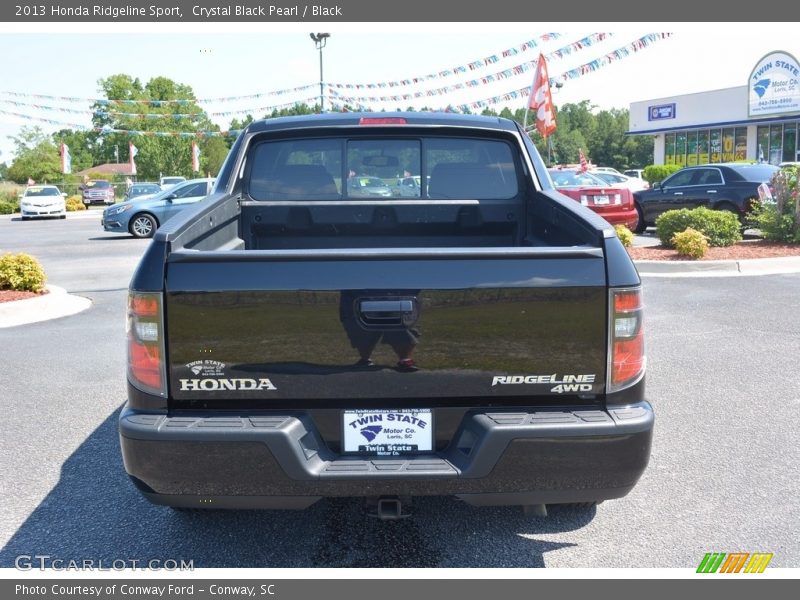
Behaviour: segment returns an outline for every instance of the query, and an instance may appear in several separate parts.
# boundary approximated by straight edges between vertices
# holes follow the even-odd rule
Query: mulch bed
[[[762,240],[746,240],[729,247],[711,247],[701,260],[734,260],[794,256],[800,256],[800,245],[779,244]],[[635,260],[661,260],[665,261],[686,260],[694,260],[689,257],[679,255],[675,250],[661,245],[649,247],[631,247],[627,249],[631,257]]]
[[[48,293],[47,289],[40,293],[27,291],[7,290],[0,290],[0,303],[26,299],[43,295]]]

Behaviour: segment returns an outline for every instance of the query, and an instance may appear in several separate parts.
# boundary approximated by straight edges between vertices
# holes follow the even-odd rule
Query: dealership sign
[[[676,104],[674,103],[669,104],[649,106],[648,109],[648,121],[651,121],[667,119],[674,119],[676,116]]]
[[[748,116],[766,116],[800,112],[800,65],[793,56],[785,52],[779,51],[768,54],[757,63],[752,71],[748,83],[749,97]]]

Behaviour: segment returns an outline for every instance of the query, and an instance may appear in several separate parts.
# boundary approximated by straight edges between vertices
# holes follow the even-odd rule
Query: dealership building
[[[751,160],[776,164],[800,161],[800,66],[793,55],[778,50],[765,56],[752,69],[746,85],[736,87],[636,102],[630,105],[628,135],[651,135],[654,139],[654,164],[674,164],[685,166],[701,164]]]

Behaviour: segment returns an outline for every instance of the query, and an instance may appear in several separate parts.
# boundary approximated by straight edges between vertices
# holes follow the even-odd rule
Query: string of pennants
[[[314,83],[297,87],[240,96],[213,98],[178,100],[119,99],[113,100],[102,98],[92,98],[33,94],[9,91],[0,91],[0,95],[12,96],[73,103],[96,103],[102,106],[111,106],[115,104],[134,105],[144,105],[156,107],[175,105],[184,105],[222,103],[261,98],[271,96],[283,95],[305,91],[317,87],[320,83]]]
[[[536,63],[535,59],[498,72],[463,83],[419,93],[413,97],[430,96],[489,83],[498,80],[522,74],[532,69]],[[546,60],[559,59],[612,37],[613,33],[595,33],[564,46],[545,55]],[[434,78],[433,74],[423,77],[378,83],[358,84],[349,84],[331,83],[327,84],[330,88],[341,89],[366,89],[389,88],[416,84]],[[439,72],[445,74],[467,73],[475,63],[471,63],[466,66],[457,67],[452,70]],[[499,59],[495,54],[482,60],[487,61],[483,67],[496,63]],[[513,49],[513,55],[510,50],[503,51],[503,57],[516,55],[520,53]],[[555,34],[546,34],[541,38],[555,39],[559,36]],[[407,95],[402,99],[410,99],[412,95]]]
[[[486,77],[437,89],[407,94],[384,96],[349,96],[343,95],[334,89],[330,89],[331,95],[340,101],[349,103],[364,102],[395,102],[419,98],[443,95],[451,92],[505,79],[513,75],[524,73],[534,68],[536,60]],[[593,72],[611,63],[622,59],[649,46],[656,41],[671,37],[672,33],[650,33],[624,46],[610,52],[603,56],[565,72],[556,77],[551,77],[551,83],[559,79],[571,80]],[[461,106],[461,108],[482,108],[488,105],[527,96],[530,90],[529,86],[524,88]]]
[[[329,100],[335,107],[343,109],[341,103],[353,105],[360,109],[366,109],[362,102],[394,102],[416,98],[437,96],[457,90],[493,82],[526,72],[535,66],[536,60],[491,75],[469,82],[413,94],[407,94],[377,97],[345,96],[335,90],[335,85],[329,84]],[[128,129],[116,129],[109,126],[91,127],[0,109],[0,113],[16,117],[79,130],[93,130],[104,134],[117,133],[139,136],[196,138],[211,137],[222,137],[238,135],[239,130],[182,132],[172,131],[148,131]],[[558,79],[569,80],[578,78],[648,47],[654,42],[671,37],[672,33],[650,33],[601,57],[551,78],[551,82]],[[0,101],[17,106],[27,106],[42,110],[55,110],[67,113],[90,114],[153,118],[190,118],[204,115],[227,116],[241,113],[237,111],[214,113],[185,113],[180,115],[150,115],[142,113],[126,113],[110,111],[85,111],[30,104],[2,99]],[[527,97],[530,93],[530,85],[522,88],[491,97],[448,108],[465,111],[484,108],[491,105]],[[0,91],[0,94],[61,100],[97,102],[106,106],[113,101],[93,99],[26,94]],[[313,97],[261,109],[250,109],[245,112],[256,113],[316,101],[318,97]],[[611,34],[594,34],[569,45],[570,52],[576,49],[575,44],[589,46],[600,39],[593,36],[607,36]],[[164,101],[160,104],[200,102],[210,102],[214,100],[197,100],[193,101]],[[260,97],[278,92],[237,97],[244,98]],[[311,84],[293,90],[309,89],[319,84]],[[151,101],[121,101],[126,102],[151,104]],[[567,52],[562,48],[547,55],[552,58],[558,51]]]
[[[234,136],[239,134],[241,130],[216,131],[205,130],[192,132],[160,131],[150,131],[121,129],[113,128],[109,126],[97,127],[89,127],[83,125],[28,115],[0,109],[0,114],[4,114],[16,117],[66,128],[84,131],[95,131],[103,134],[120,133],[135,136],[166,137],[202,138]]]
[[[400,81],[378,84],[327,84],[331,97],[347,103],[374,102],[395,102],[442,95],[456,91],[480,86],[527,73],[536,67],[536,59],[480,78],[435,89],[399,95],[372,97],[354,97],[342,95],[335,90],[345,88],[381,87],[401,85]],[[241,114],[263,114],[300,103],[308,103],[316,101],[315,97],[280,104],[229,111],[165,114],[137,113],[107,110],[97,110],[91,111],[29,103],[13,100],[0,98],[0,103],[10,104],[17,107],[28,107],[41,110],[74,114],[89,114],[100,117],[118,117],[156,119],[175,118],[173,119],[230,116]],[[612,33],[595,33],[564,46],[545,55],[546,60],[561,58],[581,49],[589,47],[610,37]],[[561,77],[572,78],[599,68],[602,57],[565,73]],[[651,36],[668,36],[672,34],[650,34],[630,44],[636,51],[638,45],[645,46],[649,44]],[[628,47],[617,49],[613,54],[628,54]],[[533,47],[534,41],[524,43],[520,48]],[[504,51],[504,53],[518,53],[517,48]],[[558,34],[545,34],[542,38],[549,36],[558,38]],[[115,101],[107,101],[100,104],[106,106]],[[56,98],[51,96],[39,96],[49,98]]]
[[[38,110],[95,116],[100,117],[120,117],[154,119],[173,118],[177,119],[184,118],[196,118],[220,116],[231,116],[239,114],[265,114],[277,109],[289,107],[299,103],[312,103],[318,100],[320,96],[316,96],[300,100],[267,106],[243,109],[233,111],[182,113],[135,113],[99,110],[85,110],[37,104],[33,104],[0,98],[0,103],[9,104],[19,108],[30,108]]]
[[[333,83],[327,85],[341,89],[375,89],[414,85],[427,81],[475,71],[489,66],[498,62],[503,58],[514,56],[538,46],[540,42],[546,42],[560,38],[562,34],[554,33],[546,33],[535,39],[527,41],[517,46],[503,50],[498,54],[494,54],[460,66],[421,76],[392,81],[360,84],[351,84]],[[568,45],[560,49],[561,53],[568,54],[573,50],[578,49],[585,45],[590,45],[598,40],[589,40],[598,36],[603,36],[598,39],[603,39],[613,34],[607,33],[593,35]]]

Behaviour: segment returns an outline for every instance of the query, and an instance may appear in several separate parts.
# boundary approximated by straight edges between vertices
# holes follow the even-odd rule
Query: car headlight
[[[121,205],[123,206],[115,207],[110,209],[106,212],[107,216],[114,216],[122,213],[132,208],[132,205]]]

